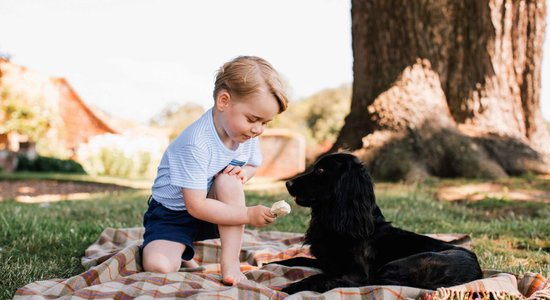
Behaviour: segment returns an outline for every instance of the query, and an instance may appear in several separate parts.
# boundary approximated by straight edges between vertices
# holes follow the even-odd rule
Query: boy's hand
[[[234,175],[238,176],[238,177],[243,184],[245,183],[247,179],[245,169],[239,166],[229,165],[224,169],[222,173],[230,175]]]
[[[247,215],[249,220],[249,224],[255,227],[263,227],[275,221],[276,217],[270,212],[270,208],[262,205],[257,205],[255,206],[247,207]]]

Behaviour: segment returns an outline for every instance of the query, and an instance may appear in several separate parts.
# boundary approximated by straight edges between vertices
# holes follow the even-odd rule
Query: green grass
[[[9,200],[0,202],[0,279],[0,299],[11,299],[16,289],[34,281],[70,277],[85,271],[79,263],[85,249],[97,239],[105,227],[130,227],[141,226],[142,215],[146,208],[147,190],[130,190],[111,194],[107,197],[82,201],[69,201],[46,204],[24,204]],[[381,183],[376,186],[378,202],[388,220],[397,226],[422,233],[465,233],[471,235],[473,249],[477,254],[484,269],[500,270],[520,274],[527,271],[550,275],[550,205],[540,203],[514,202],[498,199],[493,199],[472,203],[445,203],[436,201],[433,196],[436,188],[442,182],[434,181],[419,185]],[[304,232],[309,220],[309,210],[292,204],[293,212],[265,229],[283,231]],[[283,190],[268,192],[247,192],[248,204],[264,204],[268,206],[280,199],[291,200]],[[512,183],[518,186],[533,184],[533,178],[516,178]],[[458,180],[443,182],[448,184],[472,183]],[[547,182],[539,181],[535,187],[548,187]],[[62,176],[58,179],[70,180]],[[95,180],[80,178],[79,180]]]
[[[146,192],[121,192],[111,194],[107,199],[92,199],[84,201],[71,201],[57,202],[46,205],[34,204],[24,204],[13,201],[0,202],[0,270],[0,299],[6,299],[11,298],[16,289],[33,281],[57,278],[66,278],[85,271],[80,264],[80,259],[83,255],[85,249],[97,239],[105,227],[131,227],[140,226],[143,212],[146,206]]]

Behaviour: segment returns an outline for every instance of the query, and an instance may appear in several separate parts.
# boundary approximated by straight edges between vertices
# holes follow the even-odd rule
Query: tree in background
[[[423,1],[352,0],[352,27],[354,62],[354,78],[351,110],[332,150],[343,149],[352,150],[366,162],[375,176],[388,179],[408,179],[415,180],[431,175],[449,177],[457,176],[494,178],[530,172],[537,173],[550,173],[550,138],[540,110],[540,99],[542,48],[545,28],[546,5],[544,0],[471,0],[461,1],[447,0]]]
[[[349,112],[351,100],[351,85],[344,85],[339,87],[326,89],[320,91],[312,95],[291,103],[285,112],[276,116],[273,121],[267,125],[271,128],[288,128],[303,135],[306,140],[306,159],[308,164],[313,162],[318,155],[328,150],[332,146],[336,139],[339,131],[344,124],[344,118]]]
[[[0,85],[0,134],[6,134],[14,132],[27,137],[32,141],[37,141],[41,138],[43,138],[50,127],[50,121],[52,118],[52,111],[40,104],[39,100],[28,98],[23,95],[14,94],[6,87]]]
[[[200,105],[192,103],[187,103],[180,106],[174,103],[170,103],[157,115],[150,120],[150,125],[160,127],[170,128],[170,140],[175,139],[186,127],[199,118],[204,113],[204,109]]]

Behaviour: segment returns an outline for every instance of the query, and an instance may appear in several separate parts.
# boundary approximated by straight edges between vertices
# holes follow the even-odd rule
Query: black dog
[[[422,235],[396,228],[386,221],[375,201],[373,183],[365,167],[355,156],[345,153],[336,153],[321,158],[311,170],[286,182],[287,189],[298,205],[311,208],[311,220],[305,236],[305,244],[309,244],[311,253],[317,259],[297,258],[276,262],[288,266],[307,266],[319,268],[323,272],[287,286],[283,291],[290,294],[306,290],[324,292],[339,287],[355,287],[369,285],[396,285],[432,289],[456,285],[482,278],[482,272],[475,254],[467,249]]]

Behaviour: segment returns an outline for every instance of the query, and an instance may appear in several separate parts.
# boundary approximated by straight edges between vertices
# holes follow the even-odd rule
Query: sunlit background
[[[211,94],[215,70],[224,62],[238,55],[247,54],[262,56],[271,62],[288,79],[293,100],[306,97],[321,90],[352,82],[351,17],[351,1],[333,0],[304,0],[256,1],[252,0],[218,1],[213,0],[193,1],[79,0],[1,0],[0,5],[0,52],[11,55],[11,61],[49,76],[65,77],[86,103],[99,108],[114,116],[144,123],[170,104],[180,105],[189,102],[195,102],[206,108],[212,104]],[[550,104],[546,102],[548,89],[543,83],[542,99],[543,116],[550,121]],[[548,80],[550,67],[546,58],[543,65],[543,82]],[[549,43],[545,43],[547,57]]]
[[[335,87],[352,81],[352,66],[350,1],[323,0],[319,1],[258,1],[250,0],[228,1],[139,1],[131,0],[109,1],[55,0],[51,1],[15,0],[1,0],[0,5],[0,51],[11,55],[11,61],[51,76],[65,77],[86,103],[96,106],[116,116],[144,122],[170,103],[196,102],[206,108],[212,105],[212,91],[215,71],[223,62],[242,54],[262,56],[271,62],[284,76],[290,85],[293,99],[304,97],[328,87]]]

